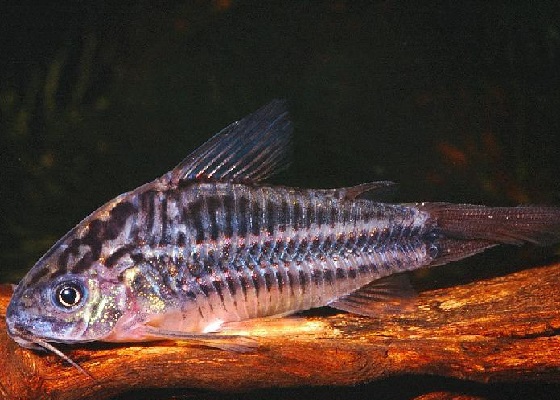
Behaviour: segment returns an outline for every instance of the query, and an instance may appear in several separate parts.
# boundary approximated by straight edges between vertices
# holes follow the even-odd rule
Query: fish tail
[[[538,245],[549,245],[560,241],[560,207],[536,206],[502,207],[492,207],[464,204],[436,203],[421,203],[418,208],[429,213],[430,221],[443,236],[452,239],[460,239],[483,240],[497,243],[514,244],[532,243]]]
[[[442,264],[472,255],[499,244],[519,244],[530,243],[543,246],[560,242],[560,207],[546,206],[491,207],[477,205],[442,203],[422,203],[417,205],[419,209],[429,214],[429,222],[434,228],[438,235],[437,245],[438,255],[434,260],[434,264]]]

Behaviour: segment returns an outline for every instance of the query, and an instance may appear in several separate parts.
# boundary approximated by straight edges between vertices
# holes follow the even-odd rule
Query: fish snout
[[[34,335],[28,327],[32,326],[29,318],[26,314],[24,306],[21,301],[19,301],[14,296],[9,304],[6,313],[6,319],[5,319],[8,335],[18,344],[23,347],[36,350],[42,349],[42,347],[36,344],[33,339]]]
[[[12,312],[11,316],[7,315],[6,318],[7,331],[9,336],[19,345],[22,347],[31,349],[38,350],[42,349],[42,347],[37,345],[32,339],[33,335],[25,326],[25,324],[20,323],[16,315]]]

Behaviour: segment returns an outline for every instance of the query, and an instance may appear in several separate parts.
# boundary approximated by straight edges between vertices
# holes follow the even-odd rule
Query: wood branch
[[[330,385],[352,385],[400,374],[431,374],[483,382],[560,382],[560,264],[532,269],[505,276],[461,286],[422,292],[414,309],[398,315],[381,315],[377,320],[343,313],[324,317],[291,318],[286,326],[282,319],[253,323],[250,328],[259,345],[253,353],[239,353],[214,349],[183,342],[169,342],[124,346],[94,344],[80,348],[66,346],[61,349],[96,379],[88,378],[55,356],[23,349],[7,336],[4,317],[0,322],[0,398],[9,399],[21,398],[54,399],[107,398],[134,388],[202,388],[225,391],[254,389],[258,388]],[[11,292],[10,286],[3,284],[0,288],[0,314],[4,316]]]

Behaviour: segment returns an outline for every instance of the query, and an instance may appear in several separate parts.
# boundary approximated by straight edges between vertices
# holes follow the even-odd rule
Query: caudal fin
[[[504,243],[509,244],[516,244],[531,243],[544,246],[560,242],[560,207],[532,206],[506,207],[489,207],[477,205],[441,203],[423,203],[418,205],[420,209],[429,213],[430,221],[442,236],[449,239],[478,240],[496,244]]]
[[[516,244],[531,243],[542,246],[560,242],[560,207],[525,206],[515,207],[489,207],[476,205],[441,203],[424,203],[416,205],[422,210],[430,214],[429,222],[437,233],[439,237],[433,242],[434,252],[434,257],[431,265],[439,265],[458,260],[475,254],[500,244]]]

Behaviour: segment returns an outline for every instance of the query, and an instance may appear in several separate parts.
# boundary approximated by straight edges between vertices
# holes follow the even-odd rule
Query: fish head
[[[65,235],[42,257],[24,277],[18,285],[12,296],[6,315],[6,322],[9,335],[23,347],[39,349],[46,342],[56,342],[69,344],[101,340],[109,334],[128,306],[126,284],[118,277],[120,272],[115,268],[108,268],[105,254],[107,242],[115,246],[121,245],[118,235],[111,233],[110,226],[115,216],[114,211],[116,207],[115,203],[106,205]]]
[[[37,349],[41,347],[40,342],[77,343],[99,340],[108,335],[126,308],[126,289],[123,285],[99,276],[96,272],[96,267],[82,273],[64,273],[54,279],[43,278],[31,281],[26,276],[15,290],[6,313],[6,321],[9,335],[19,344],[24,347]]]

